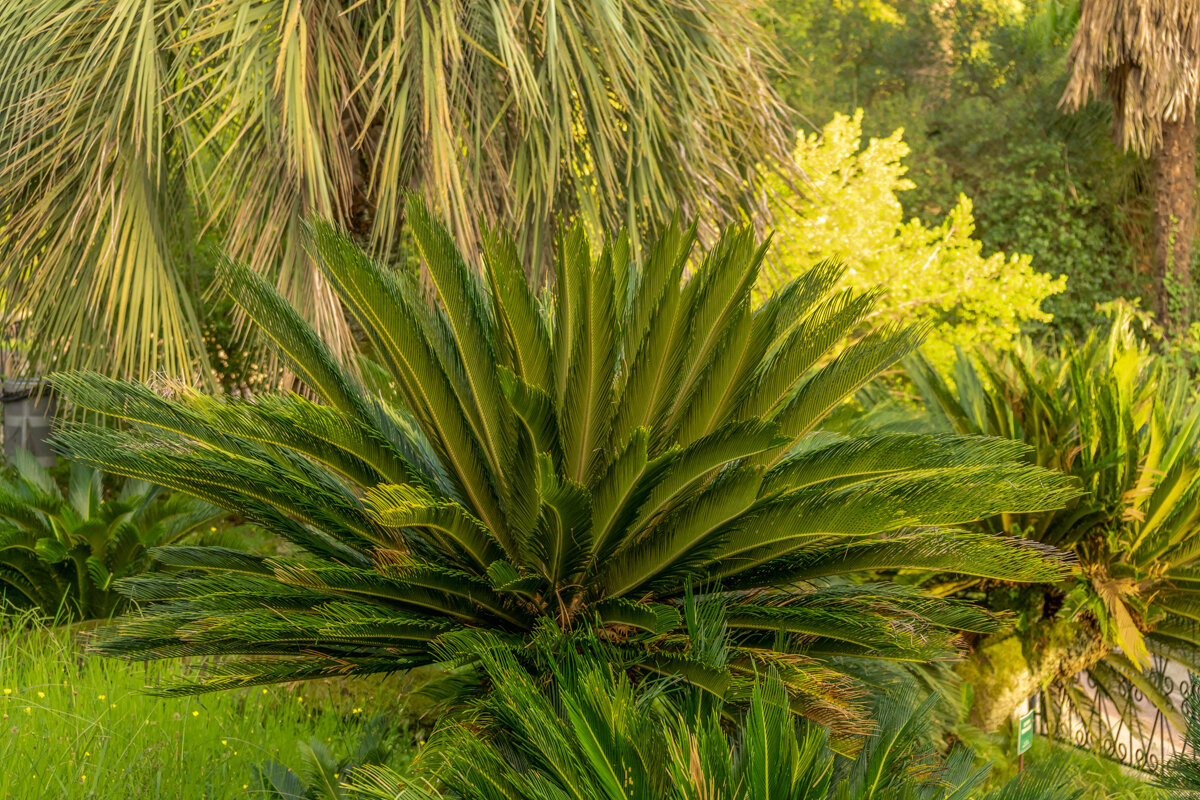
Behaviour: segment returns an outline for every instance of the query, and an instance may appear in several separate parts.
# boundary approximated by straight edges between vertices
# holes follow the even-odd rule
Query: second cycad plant
[[[102,652],[136,659],[223,654],[200,683],[171,691],[203,691],[332,675],[392,671],[445,660],[471,662],[468,630],[487,629],[518,652],[533,636],[585,630],[605,640],[630,674],[670,674],[728,700],[748,699],[756,677],[774,665],[794,709],[845,731],[860,721],[854,682],[835,667],[839,656],[923,660],[952,655],[955,630],[992,631],[996,620],[968,604],[843,578],[863,569],[948,569],[1011,580],[1055,580],[1065,568],[1040,548],[951,526],[1000,513],[1058,507],[1076,493],[1066,478],[1024,463],[1022,443],[957,436],[882,435],[833,443],[810,436],[833,408],[917,345],[919,331],[889,328],[863,334],[875,296],[836,290],[840,269],[820,264],[756,308],[750,299],[766,249],[747,230],[728,230],[705,255],[695,252],[695,228],[669,227],[635,266],[626,237],[613,238],[596,252],[579,226],[558,238],[554,286],[540,295],[529,288],[512,238],[499,232],[486,235],[476,271],[422,206],[410,202],[407,215],[429,282],[383,268],[322,223],[310,230],[312,253],[366,339],[356,367],[340,365],[307,324],[262,278],[235,263],[226,264],[229,291],[317,400],[291,394],[239,401],[186,393],[168,400],[146,387],[86,374],[58,375],[54,384],[75,406],[125,420],[133,429],[80,428],[61,434],[58,445],[73,457],[121,473],[147,477],[236,511],[289,540],[302,555],[279,559],[219,548],[162,547],[156,556],[176,570],[122,582],[143,610],[100,644]],[[711,662],[683,634],[680,601],[691,591],[725,599],[733,656]]]

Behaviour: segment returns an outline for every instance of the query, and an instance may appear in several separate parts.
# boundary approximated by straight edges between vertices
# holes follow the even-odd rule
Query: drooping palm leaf
[[[315,215],[336,220],[388,260],[405,254],[404,196],[418,191],[446,218],[455,238],[472,257],[486,237],[479,221],[515,220],[522,265],[544,280],[551,264],[552,219],[578,215],[592,232],[628,226],[636,250],[646,229],[666,221],[678,208],[706,219],[705,235],[715,236],[717,225],[740,219],[768,221],[762,177],[776,170],[791,171],[788,113],[766,79],[776,57],[755,18],[756,0],[668,0],[664,2],[477,0],[432,5],[377,0],[14,0],[0,6],[0,271],[9,322],[28,315],[35,364],[52,368],[90,367],[117,376],[192,378],[205,375],[196,292],[188,264],[198,227],[205,226],[252,269],[270,276],[282,293],[340,354],[353,345],[334,290],[307,250],[302,221]]]

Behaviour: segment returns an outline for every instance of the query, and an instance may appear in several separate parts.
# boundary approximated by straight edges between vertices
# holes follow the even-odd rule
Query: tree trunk
[[[970,721],[985,732],[995,731],[1032,695],[1048,684],[1073,678],[1077,673],[1095,664],[1109,652],[1109,648],[1097,631],[1089,626],[1065,620],[1037,622],[1027,634],[990,637],[982,640],[959,668],[959,674],[972,688],[973,694]]]
[[[1190,322],[1191,308],[1191,288],[1190,263],[1196,224],[1196,123],[1195,114],[1185,114],[1182,120],[1164,122],[1162,143],[1154,155],[1154,204],[1156,292],[1156,310],[1163,325],[1169,331],[1175,333],[1185,330]]]

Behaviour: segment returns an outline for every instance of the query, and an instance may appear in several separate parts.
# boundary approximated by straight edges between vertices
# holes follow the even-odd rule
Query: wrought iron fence
[[[1071,685],[1047,689],[1039,695],[1037,716],[1040,733],[1102,755],[1141,770],[1154,771],[1172,756],[1184,750],[1182,712],[1186,699],[1200,688],[1194,676],[1177,663],[1155,655],[1150,669],[1133,680],[1102,663],[1091,671],[1081,673]]]

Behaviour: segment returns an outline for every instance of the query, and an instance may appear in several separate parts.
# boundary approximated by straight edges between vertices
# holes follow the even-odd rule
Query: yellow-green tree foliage
[[[963,195],[941,224],[929,228],[916,218],[905,222],[898,193],[914,187],[901,160],[909,153],[900,129],[885,139],[872,139],[862,147],[861,109],[853,118],[837,114],[821,133],[801,137],[793,156],[810,180],[799,194],[781,189],[777,202],[776,264],[767,282],[787,279],[823,259],[837,259],[846,266],[845,285],[862,289],[881,287],[885,294],[876,314],[902,322],[925,321],[934,327],[925,350],[937,361],[949,357],[956,346],[1004,348],[1026,322],[1050,320],[1040,306],[1047,297],[1064,289],[1065,277],[1053,278],[1034,269],[1028,255],[996,253],[984,258],[974,232],[971,200]]]

